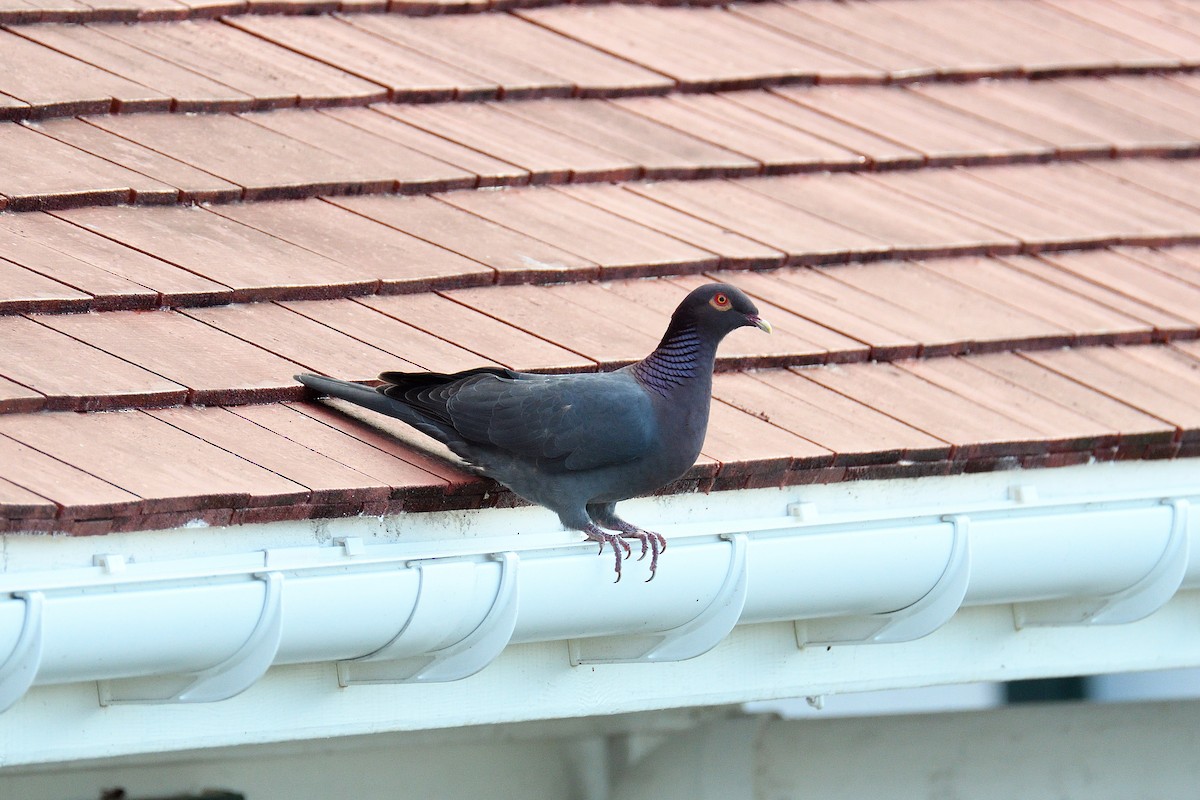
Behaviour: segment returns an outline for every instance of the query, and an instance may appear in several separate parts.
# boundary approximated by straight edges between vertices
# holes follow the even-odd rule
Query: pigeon
[[[383,372],[378,388],[306,373],[295,378],[314,393],[335,397],[396,418],[440,442],[478,472],[499,482],[521,497],[556,512],[565,528],[579,530],[590,540],[612,549],[618,582],[623,560],[632,554],[627,538],[641,543],[640,561],[650,551],[649,580],[654,579],[666,538],[620,519],[615,510],[616,502],[652,492],[682,476],[695,463],[706,435],[715,357],[719,343],[731,331],[749,325],[770,333],[771,327],[744,292],[728,284],[712,283],[696,288],[678,305],[657,348],[641,361],[609,372],[534,374],[498,367],[480,367],[452,374]]]

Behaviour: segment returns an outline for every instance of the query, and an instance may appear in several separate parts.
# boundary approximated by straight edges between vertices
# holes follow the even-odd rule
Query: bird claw
[[[641,552],[638,560],[644,560],[648,550],[651,554],[650,575],[645,582],[653,580],[656,574],[658,559],[659,555],[666,550],[666,539],[660,534],[629,526],[633,528],[622,533],[622,538],[636,539],[641,542]]]
[[[650,567],[650,576],[646,579],[647,583],[655,578],[659,556],[666,550],[666,539],[660,534],[642,529],[621,520],[613,520],[611,525],[605,525],[621,533],[610,534],[593,525],[583,530],[588,540],[599,542],[598,555],[603,553],[604,545],[608,544],[613,550],[615,561],[616,582],[619,582],[622,574],[622,561],[632,556],[632,549],[625,539],[635,539],[641,543],[641,551],[638,560],[643,560],[649,551],[651,556]]]
[[[607,533],[594,526],[584,531],[588,540],[599,542],[598,555],[602,554],[605,544],[609,545],[614,554],[614,570],[616,574],[615,583],[620,581],[622,574],[622,563],[623,559],[630,557],[632,553],[631,547],[619,535]]]

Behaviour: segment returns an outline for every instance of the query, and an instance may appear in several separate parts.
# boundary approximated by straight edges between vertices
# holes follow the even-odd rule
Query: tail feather
[[[297,375],[295,379],[316,393],[342,399],[362,407],[399,419],[423,433],[447,445],[457,453],[466,443],[453,427],[441,421],[432,418],[421,411],[397,399],[390,397],[375,389],[361,384],[306,373]]]

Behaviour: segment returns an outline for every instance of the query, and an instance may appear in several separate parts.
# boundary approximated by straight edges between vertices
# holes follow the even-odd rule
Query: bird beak
[[[771,333],[773,329],[770,323],[764,319],[761,318],[756,315],[747,315],[747,318],[750,323],[761,330],[767,333]]]

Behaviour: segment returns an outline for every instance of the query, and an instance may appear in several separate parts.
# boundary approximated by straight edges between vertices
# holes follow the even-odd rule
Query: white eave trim
[[[100,755],[107,744],[128,753],[140,746],[100,735],[100,745],[58,745],[60,756],[31,751],[32,742],[3,732],[35,710],[37,697],[93,698],[87,709],[100,728],[150,708],[157,719],[187,719],[196,735],[140,745],[155,749],[587,714],[561,687],[601,687],[633,668],[639,680],[658,685],[692,673],[697,679],[593,706],[595,714],[927,683],[1200,664],[1200,649],[1189,627],[1179,647],[1114,658],[1113,648],[1132,646],[1122,627],[1160,627],[1178,616],[1154,612],[1200,584],[1200,464],[1179,460],[654,498],[627,503],[626,516],[666,534],[670,542],[655,581],[645,584],[645,565],[629,560],[623,582],[612,584],[611,559],[532,508],[112,535],[85,539],[11,535],[4,537],[5,568],[0,580],[0,709],[0,764]],[[290,703],[323,702],[330,721],[298,735],[272,723],[204,737],[194,714],[171,716],[171,707],[239,698],[212,708],[235,707],[259,688],[299,674],[325,676],[315,697],[294,696]],[[928,669],[879,671],[870,652],[916,652],[947,629],[982,625],[1004,662],[962,659],[934,665],[935,643]],[[521,709],[469,700],[480,687],[515,697],[523,658],[553,652],[551,680],[535,702]],[[859,651],[860,673],[796,673],[779,680],[780,644],[804,660],[821,653]],[[428,697],[429,691],[449,703],[437,712],[400,708],[385,721],[360,712],[376,698]],[[1023,661],[1012,653],[1054,640],[1093,642],[1075,658]],[[776,656],[732,649],[769,632]],[[722,685],[700,678],[709,669],[727,670]],[[1187,592],[1175,604],[1195,605]]]

